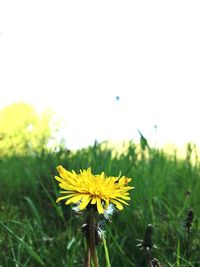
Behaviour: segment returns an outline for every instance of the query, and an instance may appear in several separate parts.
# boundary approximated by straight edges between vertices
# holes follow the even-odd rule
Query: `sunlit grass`
[[[91,166],[94,173],[100,173],[104,170],[107,175],[118,176],[120,172],[125,175],[134,179],[133,185],[136,189],[131,192],[131,199],[130,206],[126,207],[122,215],[114,214],[113,223],[106,225],[106,241],[109,247],[110,266],[147,266],[145,250],[137,247],[138,242],[144,238],[145,230],[148,224],[153,224],[153,243],[158,248],[151,248],[150,257],[159,259],[163,266],[199,266],[200,228],[199,192],[200,186],[200,173],[199,158],[195,157],[194,147],[188,147],[184,158],[179,159],[175,153],[165,154],[162,150],[152,149],[129,142],[125,149],[119,153],[113,153],[113,148],[96,143],[91,147],[74,152],[67,151],[62,148],[59,152],[45,153],[35,156],[13,156],[0,158],[0,220],[1,224],[0,249],[0,265],[5,267],[18,266],[35,266],[60,267],[83,266],[84,244],[83,235],[80,228],[81,223],[78,219],[71,216],[73,211],[67,206],[55,203],[56,198],[59,194],[54,178],[56,174],[56,166],[61,164],[68,169],[73,169],[78,172]],[[185,221],[190,208],[194,213],[194,220],[192,224],[189,241],[185,227]],[[103,245],[98,248],[100,266],[106,266],[106,260]]]

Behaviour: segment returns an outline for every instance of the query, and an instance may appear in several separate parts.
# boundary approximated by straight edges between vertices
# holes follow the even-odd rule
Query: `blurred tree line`
[[[23,102],[14,103],[0,110],[0,156],[10,155],[15,154],[29,154],[40,153],[47,148],[51,140],[53,140],[53,134],[57,129],[56,125],[53,125],[52,122],[53,112],[49,110],[46,110],[41,113],[38,113],[33,106]]]

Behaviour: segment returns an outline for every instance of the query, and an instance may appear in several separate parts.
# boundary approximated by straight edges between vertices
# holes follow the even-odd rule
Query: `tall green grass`
[[[35,266],[60,267],[82,266],[85,253],[85,244],[81,229],[82,219],[77,217],[69,206],[55,204],[55,200],[59,193],[57,185],[54,181],[57,165],[62,164],[66,169],[78,171],[92,166],[93,173],[99,173],[103,171],[108,175],[118,176],[120,174],[133,178],[132,185],[136,188],[130,192],[132,199],[129,206],[122,212],[116,212],[112,218],[112,222],[106,222],[105,226],[107,247],[109,251],[110,264],[115,267],[122,266],[148,266],[144,249],[139,249],[138,245],[144,237],[145,231],[148,224],[153,224],[153,242],[157,248],[151,248],[150,257],[159,259],[163,266],[191,266],[196,267],[200,266],[199,254],[200,248],[200,200],[199,196],[200,184],[200,171],[199,160],[196,156],[196,161],[192,163],[193,148],[188,146],[186,159],[178,159],[176,154],[169,156],[161,150],[148,148],[144,143],[139,146],[130,141],[122,153],[118,153],[105,145],[96,143],[90,147],[73,152],[62,149],[57,152],[45,152],[36,156],[13,156],[0,158],[0,266],[6,267],[19,266],[31,267]],[[190,208],[195,212],[189,239],[185,226],[185,221]],[[103,244],[98,247],[100,266],[107,266]]]

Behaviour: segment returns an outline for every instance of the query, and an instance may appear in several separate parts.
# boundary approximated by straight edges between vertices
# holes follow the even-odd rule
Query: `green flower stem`
[[[105,237],[103,235],[103,242],[105,254],[106,263],[106,267],[111,267],[109,256],[108,250]]]
[[[99,267],[98,259],[96,250],[95,235],[95,218],[93,214],[92,213],[90,217],[89,232],[89,243],[91,255],[92,259],[93,259],[94,267]]]

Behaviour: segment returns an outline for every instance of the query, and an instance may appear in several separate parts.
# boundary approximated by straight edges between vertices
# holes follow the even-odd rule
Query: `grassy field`
[[[56,166],[62,164],[65,169],[78,171],[90,167],[93,173],[97,174],[103,171],[108,175],[118,176],[120,174],[133,178],[130,184],[136,188],[131,191],[131,202],[123,211],[114,213],[111,222],[105,221],[104,226],[111,265],[113,267],[150,266],[147,262],[147,257],[159,259],[160,263],[164,266],[196,267],[200,266],[200,199],[199,195],[200,187],[200,169],[199,160],[192,147],[188,146],[186,157],[180,160],[176,155],[166,155],[162,150],[152,149],[146,146],[140,146],[130,142],[122,154],[113,153],[111,148],[96,143],[91,147],[74,152],[62,149],[58,152],[44,152],[40,155],[32,156],[13,156],[0,158],[0,267],[34,267],[38,266],[59,267],[83,266],[85,251],[85,244],[81,227],[83,219],[75,215],[70,206],[55,203],[56,198],[59,194],[59,189],[54,177],[57,173]],[[98,251],[100,266],[106,266],[103,244],[99,244]],[[148,237],[146,229],[150,223],[153,228],[153,235]],[[147,255],[146,246],[152,247]]]

